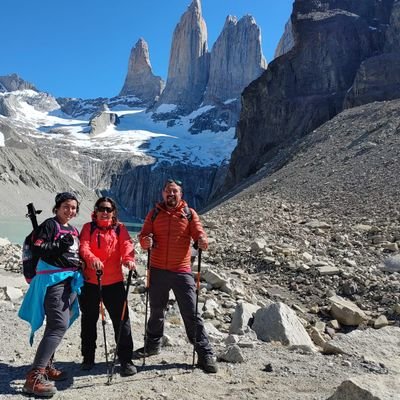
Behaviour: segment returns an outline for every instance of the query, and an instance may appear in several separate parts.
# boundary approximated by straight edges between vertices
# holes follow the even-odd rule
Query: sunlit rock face
[[[223,30],[212,48],[210,60],[210,73],[204,100],[204,104],[213,104],[226,101],[226,100],[238,98],[246,86],[261,75],[266,68],[266,62],[262,54],[261,45],[261,35],[260,30],[253,17],[248,15],[238,20],[231,16],[227,17]]]
[[[140,99],[146,104],[151,105],[158,97],[161,93],[164,87],[164,83],[161,77],[153,75],[150,59],[148,45],[145,40],[141,38],[132,49],[131,52],[128,65],[128,72],[122,89],[119,95],[122,96],[135,96]]]
[[[207,29],[206,24],[202,16],[200,0],[194,0],[182,16],[174,31],[171,48],[167,82],[158,104],[174,104],[180,107],[184,111],[191,111],[200,105],[208,81],[209,65],[209,55],[207,47]]]

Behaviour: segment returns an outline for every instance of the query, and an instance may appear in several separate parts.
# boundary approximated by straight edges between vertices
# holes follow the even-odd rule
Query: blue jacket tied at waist
[[[45,315],[44,302],[46,294],[47,288],[57,284],[71,277],[71,291],[79,295],[83,284],[83,277],[80,271],[75,270],[74,268],[64,269],[50,265],[42,260],[39,260],[37,267],[37,273],[31,282],[28,290],[24,298],[18,313],[19,317],[28,322],[31,326],[30,343],[32,346],[35,332],[42,326]],[[78,299],[76,298],[70,306],[70,316],[69,327],[79,315],[79,310]]]

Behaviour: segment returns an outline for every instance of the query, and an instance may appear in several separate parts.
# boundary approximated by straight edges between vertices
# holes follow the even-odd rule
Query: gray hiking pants
[[[213,351],[208,339],[201,317],[195,312],[196,298],[196,286],[195,281],[191,273],[180,273],[154,268],[152,267],[150,271],[150,286],[149,290],[150,308],[150,316],[148,321],[147,332],[148,341],[147,344],[148,348],[152,348],[161,346],[161,341],[164,331],[164,314],[168,302],[170,288],[173,291],[183,320],[188,340],[193,344],[194,337],[196,340],[195,349],[200,357],[207,355],[213,355]]]
[[[69,326],[70,316],[70,306],[76,297],[76,293],[71,293],[71,287],[70,280],[66,280],[62,282],[47,288],[44,304],[46,319],[46,327],[41,341],[38,347],[33,363],[32,368],[45,368],[50,360],[51,360],[56,350],[67,330]]]

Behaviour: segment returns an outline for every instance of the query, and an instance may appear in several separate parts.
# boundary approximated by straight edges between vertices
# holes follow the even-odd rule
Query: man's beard
[[[177,205],[177,201],[175,197],[168,197],[166,202],[167,206],[171,207],[175,207]]]

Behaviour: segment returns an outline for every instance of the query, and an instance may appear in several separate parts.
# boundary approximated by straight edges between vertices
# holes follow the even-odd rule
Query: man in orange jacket
[[[193,209],[189,208],[183,199],[182,182],[170,179],[165,184],[162,191],[163,202],[157,204],[155,208],[148,213],[139,236],[141,247],[146,250],[151,249],[149,294],[150,302],[150,315],[147,327],[147,342],[145,348],[138,349],[134,354],[138,357],[149,356],[159,354],[161,350],[161,342],[164,331],[164,314],[169,298],[169,290],[173,290],[177,302],[183,319],[188,339],[192,343],[196,337],[195,349],[198,355],[198,364],[205,372],[212,373],[218,372],[214,354],[205,331],[202,319],[196,312],[196,286],[191,269],[191,240],[196,241],[200,250],[206,250],[208,246],[208,240],[197,213]]]

